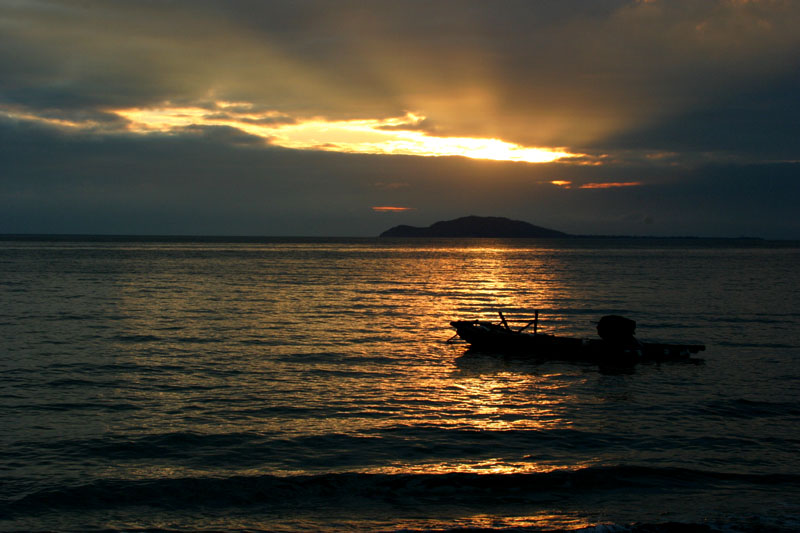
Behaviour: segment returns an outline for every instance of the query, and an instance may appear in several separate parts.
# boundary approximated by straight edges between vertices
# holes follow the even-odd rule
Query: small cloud
[[[666,161],[680,157],[680,153],[674,152],[664,151],[666,152],[656,152],[645,154],[645,159],[653,161]]]
[[[321,143],[308,146],[306,149],[322,151],[342,151],[340,144],[336,143],[332,143]]]
[[[297,124],[297,120],[287,115],[278,115],[274,116],[270,116],[259,118],[240,118],[239,120],[244,123],[259,125],[266,125],[270,126],[275,125],[292,125]]]
[[[403,121],[394,121],[390,124],[379,126],[375,129],[386,131],[417,131],[432,132],[436,130],[436,128],[432,121],[423,116],[410,113],[408,113]]]
[[[220,100],[213,101],[214,108],[225,110],[226,112],[239,113],[248,113],[252,112],[255,106],[252,102],[236,102]]]
[[[654,224],[655,220],[653,216],[647,214],[641,213],[630,213],[625,215],[620,218],[621,221],[630,224],[641,224],[650,225]]]
[[[632,182],[605,182],[597,183],[593,182],[580,185],[579,189],[604,189],[608,188],[629,187],[640,186],[644,184],[641,182],[636,181]]]
[[[77,110],[53,108],[30,109],[25,106],[11,105],[0,102],[0,118],[4,118],[39,125],[64,131],[74,131],[86,133],[115,133],[124,130],[126,122],[115,114],[92,110]]]
[[[598,154],[577,154],[569,159],[569,162],[574,165],[587,166],[601,166],[615,163],[609,154],[600,153]]]
[[[215,110],[203,116],[202,121],[210,123],[226,123],[231,125],[240,124],[248,124],[270,126],[290,125],[297,124],[297,120],[286,114],[274,111],[270,111],[254,112],[230,107],[219,110]]]
[[[394,190],[399,189],[406,188],[410,186],[410,184],[406,182],[376,182],[374,185],[376,188],[388,190]]]
[[[265,139],[255,135],[251,135],[236,128],[225,126],[200,126],[192,125],[176,130],[177,132],[194,136],[211,141],[236,145],[243,145],[260,146],[264,144]]]
[[[370,208],[375,212],[402,212],[416,209],[412,207],[390,206],[374,206]]]
[[[568,180],[553,180],[548,183],[550,183],[559,187],[568,189],[572,187],[572,181]]]

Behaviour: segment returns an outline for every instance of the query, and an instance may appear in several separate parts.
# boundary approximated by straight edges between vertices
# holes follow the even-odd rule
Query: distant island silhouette
[[[570,237],[571,235],[555,230],[536,226],[526,222],[500,217],[467,216],[453,220],[437,222],[427,227],[417,227],[405,225],[395,226],[380,234],[380,237],[431,237],[454,238],[547,238]]]

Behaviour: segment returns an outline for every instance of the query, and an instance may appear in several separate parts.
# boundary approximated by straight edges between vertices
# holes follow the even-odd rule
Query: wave
[[[661,457],[664,451],[677,450],[700,455],[691,464],[701,466],[719,455],[726,458],[728,453],[742,453],[757,457],[767,436],[757,440],[727,436],[672,436],[667,443],[661,436],[594,432],[563,428],[544,431],[518,430],[478,430],[466,428],[417,427],[398,425],[352,435],[343,433],[326,433],[302,435],[275,435],[268,432],[249,431],[214,433],[183,431],[147,434],[124,434],[53,440],[22,440],[11,444],[1,454],[10,460],[33,453],[66,463],[91,461],[94,465],[108,463],[128,468],[152,461],[170,463],[173,467],[193,471],[217,471],[221,468],[251,472],[322,470],[329,471],[367,471],[391,464],[425,465],[458,463],[465,456],[476,462],[497,460],[553,468],[574,464],[576,455],[596,457],[598,462],[616,462],[625,457],[634,462],[647,464],[648,457]],[[777,433],[769,438],[769,445],[775,449],[790,449],[798,443],[788,435]],[[747,418],[770,416],[780,417],[764,406],[751,406],[755,410]],[[319,412],[300,406],[291,411],[291,417],[316,416]],[[707,414],[714,414],[731,406],[709,406]],[[780,472],[774,462],[760,471]],[[286,415],[288,407],[280,407],[277,412]],[[631,450],[643,450],[635,454],[638,460],[631,457]],[[132,408],[122,405],[117,411]],[[55,405],[46,408],[57,410]]]
[[[119,479],[98,480],[87,484],[46,489],[31,493],[17,499],[0,502],[0,515],[15,516],[62,509],[81,510],[121,508],[129,506],[180,509],[262,506],[297,509],[320,504],[361,507],[367,502],[400,505],[411,502],[415,505],[488,505],[547,504],[566,497],[603,491],[635,490],[639,491],[698,490],[727,484],[733,488],[744,485],[792,491],[800,490],[800,474],[742,474],[669,467],[665,468],[640,466],[620,465],[592,467],[575,470],[558,470],[544,473],[492,474],[459,473],[425,474],[330,473],[314,475],[280,476],[270,475],[248,476],[169,478],[125,480]]]
[[[154,335],[140,334],[142,335],[116,335],[111,339],[118,342],[127,343],[135,343],[158,342],[165,339]]]
[[[721,416],[728,418],[754,418],[777,417],[793,417],[800,416],[800,406],[793,402],[783,402],[751,400],[740,398],[739,399],[714,401],[705,406],[700,406],[699,410],[707,414],[711,414]]]
[[[721,341],[717,341],[715,344],[722,347],[749,348],[783,349],[788,349],[797,348],[797,346],[792,344],[784,343],[765,342],[761,343],[730,341],[725,340]]]
[[[505,430],[490,431],[467,428],[449,428],[397,425],[355,435],[340,433],[278,437],[258,432],[205,433],[186,431],[137,435],[113,435],[84,439],[61,439],[50,442],[19,442],[19,446],[49,450],[63,457],[124,461],[167,457],[205,468],[212,468],[222,460],[227,466],[238,465],[251,467],[255,464],[302,463],[307,466],[315,467],[335,465],[340,468],[353,468],[367,464],[383,464],[388,460],[401,459],[410,463],[445,458],[493,456],[501,449],[513,455],[528,454],[534,449],[539,454],[555,453],[564,446],[595,452],[622,447],[632,448],[638,444],[637,437],[566,429],[552,429],[547,431]],[[276,408],[275,413],[297,417],[321,414],[301,406]],[[53,404],[41,408],[57,409]],[[263,415],[268,407],[257,413]]]

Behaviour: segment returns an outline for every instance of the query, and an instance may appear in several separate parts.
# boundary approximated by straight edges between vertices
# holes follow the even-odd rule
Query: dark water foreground
[[[7,241],[0,244],[0,531],[151,531],[446,530],[470,528],[531,531],[794,531],[800,529],[800,337],[800,249],[787,245],[694,241],[403,241],[285,240],[254,242],[147,242]],[[524,321],[538,308],[545,330],[571,335],[593,335],[592,321],[610,312],[635,318],[641,339],[706,343],[702,364],[645,364],[625,373],[583,365],[474,354],[443,342],[453,334],[447,323],[454,318],[494,318],[497,309]]]
[[[612,514],[634,518],[658,500],[663,513],[689,522],[603,526],[588,531],[677,531],[796,530],[797,524],[783,519],[780,525],[770,516],[761,514],[730,520],[743,507],[752,503],[741,492],[744,486],[781,506],[791,505],[786,491],[797,496],[800,475],[734,475],[692,470],[622,467],[590,467],[577,470],[535,474],[486,474],[464,473],[422,474],[374,474],[350,473],[287,476],[253,475],[222,478],[207,477],[136,480],[99,480],[85,485],[35,492],[2,509],[6,517],[26,530],[39,522],[58,529],[86,528],[89,523],[123,529],[252,529],[279,530],[328,528],[333,529],[406,529],[450,529],[458,527],[539,530],[563,525],[572,530],[583,520],[606,522]],[[690,515],[727,507],[728,518],[697,521]],[[686,506],[687,498],[693,502],[689,508],[673,509]]]

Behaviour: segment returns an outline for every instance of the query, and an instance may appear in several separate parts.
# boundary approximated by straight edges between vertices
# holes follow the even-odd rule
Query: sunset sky
[[[504,216],[571,233],[598,234],[800,237],[800,0],[384,1],[0,0],[0,233],[50,233],[371,236],[397,224],[423,225],[467,215]]]

